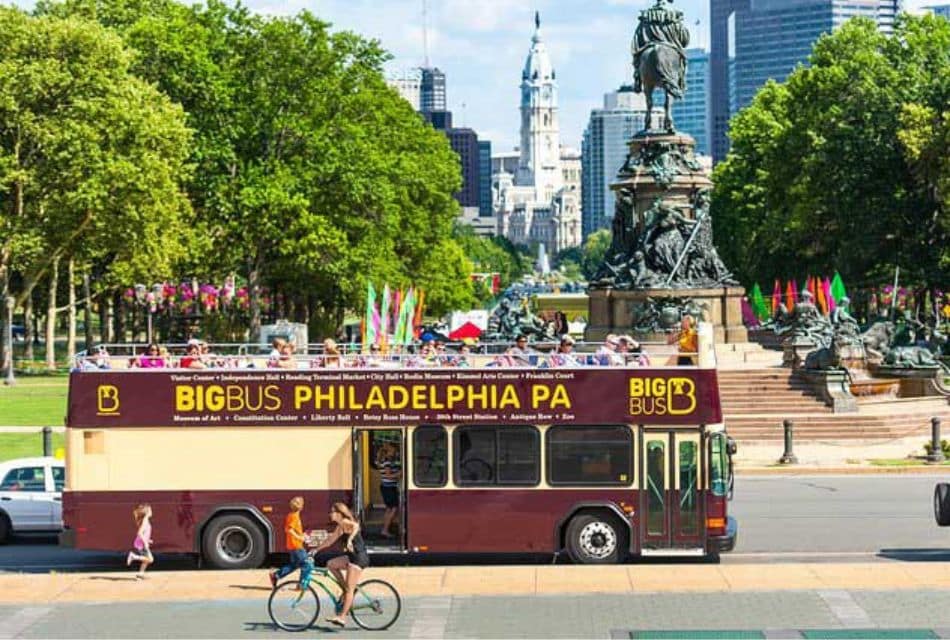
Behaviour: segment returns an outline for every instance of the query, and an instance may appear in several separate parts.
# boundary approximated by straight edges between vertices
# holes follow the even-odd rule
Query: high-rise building
[[[629,150],[628,141],[638,132],[644,128],[646,112],[645,96],[634,92],[632,86],[624,85],[618,91],[605,94],[603,108],[592,110],[582,143],[582,229],[584,238],[599,229],[609,227],[613,218],[615,197],[610,187],[624,163]],[[662,107],[654,106],[654,123],[662,116]]]
[[[479,212],[480,216],[486,217],[492,215],[492,171],[491,142],[486,140],[478,140],[479,164]]]
[[[581,243],[580,193],[573,189],[565,188],[560,142],[557,77],[541,33],[540,16],[535,14],[535,30],[521,75],[520,94],[520,144],[514,173],[508,171],[503,162],[499,162],[500,171],[492,176],[494,207],[498,221],[498,233],[518,244],[543,243],[553,254]]]
[[[749,104],[757,91],[771,78],[782,82],[798,64],[806,62],[814,43],[821,34],[830,32],[851,18],[861,16],[875,20],[883,32],[888,33],[892,30],[896,14],[901,8],[902,0],[710,0],[711,35],[710,68],[710,123],[712,130],[712,154],[716,161],[723,159],[728,151],[727,129],[730,117],[738,110]]]
[[[696,141],[696,152],[702,155],[709,155],[708,132],[708,117],[707,102],[709,67],[709,53],[701,48],[687,49],[688,68],[687,73],[687,90],[683,99],[674,101],[672,113],[677,130],[690,134]]]
[[[424,67],[420,69],[421,78],[420,85],[420,105],[419,110],[424,113],[435,111],[447,111],[446,86],[446,77],[444,72],[437,68]]]
[[[950,4],[945,4],[943,5],[932,6],[927,8],[935,15],[944,17],[950,20]]]
[[[406,100],[410,103],[415,111],[420,111],[421,107],[421,86],[422,76],[421,69],[417,68],[403,70],[391,76],[387,79],[387,84],[393,88]]]
[[[452,128],[446,130],[445,134],[448,138],[451,146],[460,159],[463,181],[462,190],[455,195],[456,200],[464,207],[480,208],[480,154],[478,137],[475,131],[469,128]]]

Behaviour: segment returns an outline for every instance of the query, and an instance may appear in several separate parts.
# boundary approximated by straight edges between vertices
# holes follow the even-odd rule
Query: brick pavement
[[[950,590],[921,589],[917,590],[842,591],[856,608],[845,613],[818,590],[694,593],[641,593],[586,595],[485,596],[465,595],[405,598],[404,612],[397,624],[386,632],[367,633],[352,628],[340,633],[342,637],[367,638],[617,638],[663,630],[734,630],[755,631],[765,638],[801,638],[804,631],[819,629],[854,630],[855,615],[859,616],[867,638],[873,630],[916,629],[921,637],[950,638]],[[113,604],[64,603],[26,606],[0,605],[0,638],[148,638],[289,637],[270,625],[263,596],[252,600],[199,600],[188,602],[130,602],[117,607]],[[320,621],[311,633],[335,632]]]
[[[390,567],[372,567],[366,575],[391,581],[405,597],[420,596],[603,594],[690,593],[809,590],[893,590],[950,589],[950,562],[856,562],[852,563],[619,565],[598,567],[561,565]],[[151,573],[146,581],[135,581],[133,572],[22,574],[0,574],[0,604],[23,604],[38,605],[80,602],[143,602],[262,599],[269,591],[266,570],[250,571],[172,571]]]

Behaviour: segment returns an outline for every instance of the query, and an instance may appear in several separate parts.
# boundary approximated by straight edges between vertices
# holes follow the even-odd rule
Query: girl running
[[[144,579],[147,567],[154,563],[154,558],[150,549],[152,542],[152,528],[151,524],[152,510],[149,504],[138,504],[133,511],[133,517],[136,524],[137,530],[132,549],[127,556],[127,566],[131,565],[134,560],[140,563],[140,568],[136,575],[136,579]]]

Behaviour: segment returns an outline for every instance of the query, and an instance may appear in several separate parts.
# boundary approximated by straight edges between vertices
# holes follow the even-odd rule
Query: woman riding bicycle
[[[343,546],[345,554],[333,558],[325,565],[345,588],[341,609],[335,617],[328,618],[327,621],[339,627],[345,627],[345,619],[352,607],[355,590],[360,581],[364,569],[369,566],[369,559],[364,541],[360,532],[360,525],[347,505],[341,502],[333,503],[329,516],[336,527],[326,540],[313,550],[315,554],[329,547],[340,538],[344,538]]]

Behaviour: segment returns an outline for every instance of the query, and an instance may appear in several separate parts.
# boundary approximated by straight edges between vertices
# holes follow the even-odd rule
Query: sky
[[[520,80],[534,27],[533,16],[536,9],[541,14],[542,32],[558,76],[562,143],[578,149],[591,109],[602,107],[603,95],[632,80],[630,44],[640,11],[654,0],[428,0],[428,44],[430,64],[446,72],[448,108],[453,111],[455,126],[469,126],[477,131],[480,139],[491,139],[494,152],[511,150],[518,140]],[[391,72],[422,65],[424,59],[422,0],[245,0],[252,9],[267,13],[292,13],[305,8],[338,27],[378,39],[394,58],[386,67]],[[675,6],[683,11],[692,31],[691,46],[709,47],[708,22],[710,0],[675,0]],[[905,0],[905,6],[912,9],[937,4],[937,0]]]
[[[632,80],[630,45],[639,12],[654,0],[428,0],[429,63],[446,72],[448,108],[453,111],[454,125],[474,128],[482,139],[492,140],[493,152],[511,150],[518,141],[520,80],[534,27],[534,11],[540,11],[543,35],[558,76],[562,144],[578,149],[591,109],[602,107],[603,95]],[[424,62],[422,0],[242,0],[251,9],[264,14],[285,15],[307,9],[336,28],[350,30],[380,41],[393,57],[386,69],[391,73],[420,65]],[[683,11],[692,32],[691,46],[709,47],[708,22],[709,0],[675,0],[675,6]],[[905,7],[914,9],[950,0],[905,0]],[[19,0],[20,6],[32,6],[33,0]]]

